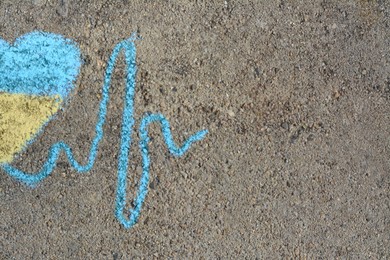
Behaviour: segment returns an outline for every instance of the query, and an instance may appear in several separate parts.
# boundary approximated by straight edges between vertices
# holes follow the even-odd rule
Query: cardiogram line
[[[77,172],[82,173],[86,172],[92,169],[96,160],[99,145],[104,135],[103,129],[106,121],[107,107],[109,100],[109,91],[111,84],[112,75],[118,56],[123,49],[125,53],[126,69],[126,78],[124,102],[122,121],[120,149],[118,160],[117,185],[115,209],[115,215],[120,223],[126,228],[130,228],[135,225],[141,212],[142,206],[148,191],[149,174],[150,168],[148,126],[155,122],[160,123],[164,140],[170,152],[176,156],[181,156],[186,152],[194,142],[202,140],[209,131],[203,130],[198,132],[188,138],[181,147],[178,147],[173,140],[168,120],[162,114],[150,114],[143,117],[139,128],[140,134],[139,149],[140,147],[142,158],[142,173],[138,190],[134,202],[134,209],[129,209],[129,215],[125,214],[127,191],[126,192],[129,156],[130,152],[132,131],[135,123],[134,116],[134,100],[136,80],[136,50],[134,42],[136,39],[135,33],[131,37],[119,43],[115,46],[109,59],[104,79],[102,91],[102,99],[99,106],[98,119],[95,128],[95,136],[92,141],[87,162],[84,166],[75,160],[71,149],[66,143],[62,142],[55,143],[49,150],[48,158],[39,172],[35,173],[28,173],[20,170],[8,164],[2,164],[1,167],[10,176],[32,187],[49,176],[54,170],[61,151],[64,151],[71,165]]]

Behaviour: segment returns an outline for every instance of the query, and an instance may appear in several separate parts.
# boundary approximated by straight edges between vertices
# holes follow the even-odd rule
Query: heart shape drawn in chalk
[[[12,46],[0,38],[0,164],[11,162],[16,154],[24,149],[53,117],[74,88],[74,83],[79,73],[81,62],[81,57],[79,49],[73,41],[60,35],[38,31],[34,31],[18,38]]]

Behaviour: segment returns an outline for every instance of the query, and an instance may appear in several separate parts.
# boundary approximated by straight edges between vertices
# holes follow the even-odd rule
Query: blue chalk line
[[[132,36],[116,45],[109,60],[104,80],[102,99],[99,106],[98,121],[95,127],[95,136],[91,145],[87,163],[83,165],[77,162],[74,157],[71,148],[63,142],[59,142],[51,146],[48,157],[41,170],[37,173],[29,173],[19,170],[8,164],[1,165],[2,169],[8,174],[14,178],[30,186],[34,186],[39,182],[48,177],[54,170],[61,151],[64,151],[71,165],[77,172],[82,173],[91,170],[96,160],[99,144],[104,135],[103,129],[106,119],[107,107],[109,100],[109,90],[111,83],[111,79],[115,63],[122,49],[125,51],[125,57],[127,68],[123,115],[121,133],[121,139],[118,163],[118,177],[117,184],[115,216],[125,228],[130,228],[135,225],[141,212],[142,206],[148,191],[150,163],[148,143],[149,141],[148,130],[148,126],[155,122],[160,124],[163,136],[166,144],[170,152],[176,156],[182,156],[190,147],[194,142],[202,140],[208,132],[207,130],[200,131],[188,138],[180,148],[175,143],[172,136],[168,120],[162,114],[150,114],[144,116],[139,127],[140,135],[139,147],[141,151],[142,159],[142,173],[138,190],[134,203],[134,208],[130,209],[128,213],[125,212],[127,193],[126,189],[127,183],[127,175],[132,133],[135,122],[134,117],[134,102],[136,69],[136,49],[134,43],[136,37],[134,33]]]

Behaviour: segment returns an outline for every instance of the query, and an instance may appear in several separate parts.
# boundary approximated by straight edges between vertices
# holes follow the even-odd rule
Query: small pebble
[[[235,117],[235,113],[231,110],[228,110],[227,112],[230,117]]]
[[[286,130],[289,130],[289,124],[287,122],[283,122],[281,125],[282,128]]]
[[[31,1],[33,5],[40,7],[46,4],[46,0],[33,0]]]

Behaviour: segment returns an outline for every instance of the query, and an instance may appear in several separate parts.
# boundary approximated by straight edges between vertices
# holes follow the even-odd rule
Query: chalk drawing
[[[107,64],[97,122],[95,128],[95,135],[91,144],[87,162],[83,165],[75,160],[71,149],[65,142],[58,142],[51,146],[48,153],[48,158],[39,172],[35,173],[27,173],[10,165],[14,154],[21,151],[18,149],[10,149],[7,156],[0,145],[0,155],[5,154],[0,159],[1,168],[10,176],[32,187],[49,176],[55,168],[57,160],[61,152],[64,152],[73,168],[80,173],[89,171],[95,163],[100,142],[104,136],[103,129],[106,121],[107,107],[109,100],[109,91],[111,84],[111,78],[118,55],[123,51],[125,56],[126,64],[126,80],[119,155],[118,160],[116,201],[115,206],[115,215],[118,220],[126,229],[135,225],[139,217],[148,189],[150,163],[148,144],[149,140],[148,131],[148,125],[159,122],[164,139],[169,151],[176,156],[182,156],[194,142],[202,140],[208,131],[202,130],[189,137],[182,146],[177,146],[173,140],[168,120],[162,114],[148,114],[143,117],[139,126],[140,138],[139,146],[142,157],[142,173],[134,203],[134,209],[126,209],[128,163],[133,130],[135,122],[134,115],[134,105],[136,66],[136,49],[134,43],[136,37],[134,33],[132,36],[116,45]],[[0,39],[0,79],[0,102],[0,108],[2,103],[1,96],[5,97],[4,102],[12,103],[16,102],[34,104],[38,110],[40,105],[45,106],[41,114],[34,117],[27,116],[20,118],[21,122],[37,121],[34,127],[28,126],[29,131],[35,132],[39,131],[36,126],[43,126],[59,108],[59,104],[65,100],[73,88],[73,84],[79,72],[80,62],[80,52],[73,42],[58,35],[42,32],[33,32],[20,38],[12,46]],[[21,138],[26,141],[25,145],[32,140],[34,134],[28,136],[21,134]],[[5,131],[12,131],[16,129],[0,126],[0,134]],[[11,134],[7,139],[0,138],[0,143],[5,143],[13,138]],[[7,114],[0,109],[0,115]]]

